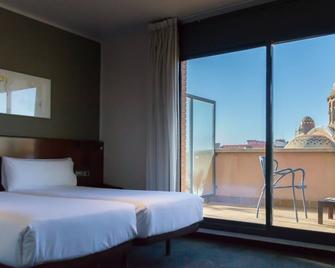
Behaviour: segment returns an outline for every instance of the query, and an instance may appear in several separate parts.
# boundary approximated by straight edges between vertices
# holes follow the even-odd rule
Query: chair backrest
[[[265,164],[266,157],[264,156],[259,156],[259,160],[262,171],[264,182],[266,181],[266,167],[265,169],[266,163]],[[273,159],[273,171],[277,171],[278,167],[279,164],[277,160]]]

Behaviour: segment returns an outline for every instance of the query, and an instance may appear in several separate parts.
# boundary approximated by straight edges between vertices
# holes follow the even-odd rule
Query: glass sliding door
[[[181,155],[181,189],[200,195],[205,198],[204,213],[205,217],[228,220],[257,223],[265,223],[264,194],[259,202],[259,215],[256,215],[257,204],[264,185],[264,172],[259,158],[265,155],[265,139],[266,61],[266,47],[258,48],[189,60],[182,63],[182,85],[181,146],[182,150]]]
[[[274,102],[273,111],[274,115],[273,126],[274,131],[273,158],[278,162],[274,165],[273,184],[273,225],[283,227],[323,232],[335,233],[335,222],[333,218],[333,209],[335,205],[335,86],[335,35],[320,37],[273,45],[273,82]]]
[[[194,193],[204,198],[205,228],[216,228],[221,225],[224,230],[248,233],[334,246],[335,228],[335,54],[335,34],[279,43],[270,43],[262,47],[189,60],[182,62],[181,119],[181,191]]]
[[[187,163],[187,175],[189,179],[189,191],[200,196],[205,197],[211,196],[215,194],[215,148],[215,102],[210,100],[190,95],[187,95],[187,107],[186,112],[188,116],[187,127],[187,134],[186,132],[187,140],[186,147],[187,155],[186,159]]]

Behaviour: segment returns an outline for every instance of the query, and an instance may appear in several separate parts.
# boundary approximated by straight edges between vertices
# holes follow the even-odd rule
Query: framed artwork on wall
[[[44,78],[2,69],[0,69],[0,113],[16,115],[51,119],[51,80]]]

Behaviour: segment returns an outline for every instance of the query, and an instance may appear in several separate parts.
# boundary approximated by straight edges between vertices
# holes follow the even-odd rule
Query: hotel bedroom
[[[290,267],[335,267],[335,224],[333,213],[335,206],[335,25],[333,21],[334,0],[240,0],[144,1],[14,0],[1,0],[0,8],[0,267]]]

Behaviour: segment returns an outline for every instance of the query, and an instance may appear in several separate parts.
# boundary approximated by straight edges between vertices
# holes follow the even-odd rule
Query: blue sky
[[[262,47],[258,48],[191,60],[187,61],[187,92],[191,94],[214,100],[216,101],[216,141],[222,144],[236,144],[245,143],[247,139],[265,140],[265,87],[266,59],[265,55],[266,49]],[[274,45],[274,139],[283,138],[287,140],[291,139],[302,118],[307,114],[315,120],[317,126],[328,124],[328,117],[327,98],[331,91],[332,85],[335,81],[335,35],[319,37]]]

